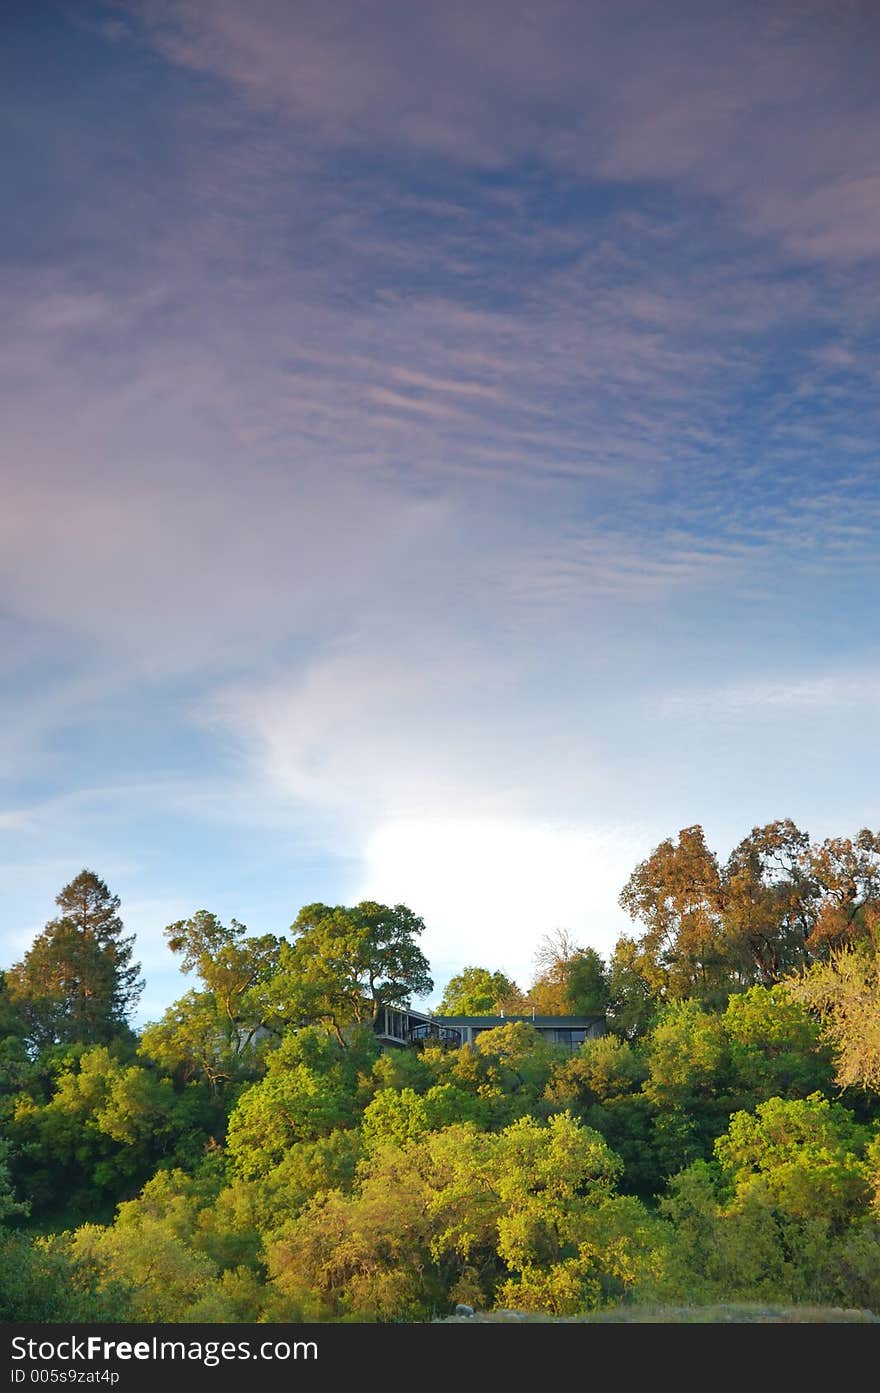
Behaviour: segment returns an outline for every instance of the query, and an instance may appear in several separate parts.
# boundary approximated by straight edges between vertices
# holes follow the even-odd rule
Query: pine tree
[[[9,994],[17,1001],[26,1022],[29,1043],[37,1049],[54,1044],[105,1043],[125,1030],[126,1020],[143,990],[139,964],[132,962],[133,936],[124,936],[124,926],[118,914],[120,900],[94,872],[85,869],[55,897],[62,914],[48,923],[23,959],[8,972]]]

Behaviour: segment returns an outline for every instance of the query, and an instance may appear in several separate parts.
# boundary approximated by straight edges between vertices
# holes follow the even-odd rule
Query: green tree
[[[639,1052],[628,1043],[610,1035],[587,1040],[578,1052],[554,1065],[545,1090],[545,1098],[556,1107],[580,1112],[595,1103],[615,1100],[639,1090],[648,1073]]]
[[[411,1088],[379,1090],[365,1109],[361,1124],[361,1134],[367,1150],[374,1150],[376,1146],[391,1143],[402,1145],[430,1130],[425,1095],[418,1095]]]
[[[869,1168],[864,1157],[871,1133],[856,1122],[846,1108],[815,1094],[806,1099],[770,1099],[758,1105],[754,1114],[740,1110],[731,1117],[729,1128],[715,1143],[715,1153],[724,1175],[733,1189],[733,1207],[740,1207],[754,1191],[761,1202],[796,1220],[818,1218],[843,1223],[866,1210],[871,1192]]]
[[[39,1067],[29,1053],[27,1040],[28,1024],[20,1002],[13,998],[5,971],[0,973],[0,1099],[38,1084],[40,1073]]]
[[[697,999],[671,1003],[664,1011],[653,1031],[647,1046],[648,1076],[644,1086],[646,1094],[659,1106],[680,1106],[690,1111],[699,1100],[712,1104],[719,1093],[726,1092],[730,1074],[729,1040],[722,1020],[717,1014],[704,1010]]]
[[[666,1299],[697,1301],[762,1300],[880,1308],[880,1227],[870,1211],[874,1158],[869,1129],[858,1126],[846,1108],[815,1095],[805,1099],[767,1099],[753,1112],[735,1112],[725,1133],[717,1138],[713,1163],[699,1162],[674,1178],[660,1208],[676,1227],[666,1271]]]
[[[261,1267],[258,1259],[259,1237],[247,1221],[242,1225],[235,1205],[224,1204],[219,1216],[213,1211],[217,1198],[217,1178],[193,1177],[178,1169],[158,1171],[135,1199],[119,1204],[114,1224],[105,1226],[87,1224],[61,1238],[67,1251],[79,1260],[89,1260],[97,1273],[99,1288],[117,1286],[127,1291],[133,1319],[144,1321],[206,1322],[257,1321],[262,1313]],[[214,1221],[220,1216],[223,1232]]]
[[[10,1143],[7,1139],[0,1139],[0,1230],[9,1217],[26,1216],[31,1208],[28,1202],[16,1199],[13,1189],[8,1162]]]
[[[594,948],[586,948],[574,957],[568,965],[566,977],[566,1005],[573,1014],[605,1013],[610,997],[608,971],[600,954]]]
[[[156,1064],[183,1085],[196,1080],[205,1080],[214,1094],[226,1083],[246,1073],[251,1062],[248,1050],[238,1051],[235,1040],[231,1039],[228,1020],[219,1014],[216,998],[211,992],[190,991],[168,1008],[159,1021],[148,1024],[141,1033],[139,1053]]]
[[[126,1191],[143,1184],[158,1163],[176,1160],[196,1164],[209,1141],[206,1119],[189,1090],[176,1094],[171,1081],[149,1068],[113,1053],[118,1047],[92,1046],[73,1052],[60,1069],[48,1102],[21,1093],[13,1101],[8,1130],[12,1145],[11,1162],[19,1189],[32,1201],[35,1214],[62,1214],[80,1219],[102,1213]]]
[[[709,1157],[714,1139],[723,1131],[735,1100],[730,1041],[721,1016],[703,1008],[697,999],[672,1002],[662,1012],[644,1046],[648,1073],[642,1091],[653,1107],[651,1151],[660,1177],[669,1177],[696,1159]]]
[[[166,1010],[161,1019],[146,1026],[141,1035],[140,1051],[182,1082],[203,1078],[215,1093],[231,1081],[253,1077],[261,1072],[261,1059],[269,1038],[276,1035],[280,1024],[276,1007],[270,1004],[270,984],[277,968],[280,943],[273,935],[249,936],[244,925],[233,919],[227,928],[210,912],[201,910],[188,920],[174,922],[164,930],[171,950],[181,955],[184,972],[196,971],[205,989],[187,993]]]
[[[126,1021],[142,990],[139,964],[132,962],[133,936],[124,937],[122,921],[117,912],[121,902],[93,872],[85,869],[56,896],[62,915],[49,923],[20,963],[8,972],[9,995],[17,1003],[26,1022],[27,1039],[35,1050],[61,1043],[106,1043],[127,1030]]]
[[[314,1141],[336,1129],[353,1125],[358,1115],[361,1080],[373,1063],[378,1047],[372,1032],[362,1032],[360,1037],[341,1046],[334,1036],[314,1026],[286,1036],[278,1048],[268,1056],[266,1077],[242,1092],[230,1115],[228,1127],[228,1151],[235,1173],[247,1179],[263,1177],[282,1161],[289,1148],[301,1142]]]
[[[213,1203],[200,1212],[199,1221],[206,1252],[224,1266],[246,1263],[259,1264],[264,1242],[298,1216],[312,1198],[320,1193],[337,1189],[349,1193],[353,1187],[357,1166],[363,1154],[362,1138],[358,1128],[337,1128],[312,1140],[292,1143],[285,1148],[277,1164],[248,1178],[235,1173]]]
[[[650,967],[635,939],[622,935],[616,945],[608,968],[608,996],[606,1019],[610,1031],[620,1038],[629,1041],[635,1041],[646,1035],[652,1027],[662,1003],[660,991]]]
[[[498,1222],[498,1255],[510,1275],[498,1286],[498,1304],[562,1316],[622,1300],[637,1283],[644,1282],[657,1266],[662,1228],[636,1199],[619,1197],[615,1192],[622,1165],[600,1134],[564,1113],[553,1116],[543,1129],[530,1118],[522,1119],[500,1136],[496,1163],[501,1212]]]
[[[256,1177],[267,1172],[280,1162],[289,1148],[296,1143],[326,1135],[341,1125],[351,1125],[354,1119],[352,1100],[338,1085],[300,1064],[282,1072],[274,1072],[244,1092],[230,1115],[228,1131],[228,1152],[237,1172],[247,1178]]]
[[[437,1015],[460,1015],[469,1016],[492,1015],[503,1013],[514,1014],[525,1010],[525,1000],[518,986],[503,973],[476,966],[467,966],[448,980],[440,1003],[436,1010]]]
[[[786,1251],[778,1217],[769,1206],[760,1206],[752,1198],[734,1213],[727,1213],[721,1200],[722,1182],[717,1166],[701,1158],[671,1179],[668,1192],[660,1201],[660,1213],[673,1224],[674,1239],[669,1247],[667,1264],[655,1294],[662,1300],[683,1303],[695,1307],[713,1302],[763,1301],[784,1301],[790,1298],[793,1281],[791,1251]]]
[[[433,1309],[448,1309],[456,1300],[469,1299],[478,1305],[509,1304],[560,1315],[621,1297],[656,1264],[658,1225],[637,1202],[614,1195],[620,1163],[600,1137],[563,1113],[543,1125],[526,1116],[495,1135],[460,1123],[435,1132],[422,1132],[404,1144],[378,1144],[364,1159],[354,1193],[318,1194],[295,1221],[267,1245],[271,1284],[278,1297],[275,1318],[424,1319]]]
[[[127,1293],[134,1320],[152,1322],[180,1322],[193,1318],[193,1308],[208,1291],[216,1288],[218,1267],[206,1254],[191,1247],[160,1219],[145,1214],[136,1222],[106,1226],[85,1223],[67,1238],[66,1247],[72,1261],[90,1264],[99,1274],[98,1291],[121,1288]]]
[[[246,927],[233,918],[229,927],[223,925],[215,915],[205,910],[200,910],[188,920],[175,922],[165,928],[165,935],[172,952],[181,954],[183,972],[195,971],[214,1000],[216,1017],[224,1029],[228,1049],[236,1055],[246,1051],[260,1028],[266,1026],[269,1014],[266,1009],[265,990],[277,967],[280,942],[274,935],[248,935]]]
[[[604,963],[596,949],[580,947],[566,929],[558,929],[543,936],[535,957],[536,975],[528,993],[528,1002],[538,1013],[552,1015],[587,1014],[604,1011],[608,1002],[608,979]]]
[[[731,998],[721,1020],[729,1041],[731,1067],[736,1087],[743,1096],[743,1106],[772,1097],[805,1097],[817,1091],[831,1089],[832,1077],[829,1047],[823,1043],[819,1024],[783,984],[771,988],[756,986]]]
[[[802,976],[787,979],[786,987],[791,996],[814,1014],[821,1024],[823,1035],[834,1051],[836,1081],[842,1087],[855,1086],[880,1094],[880,960],[866,943],[833,951],[828,960],[815,962]]]
[[[293,945],[283,944],[277,973],[268,992],[276,1016],[282,1020],[326,1024],[344,1046],[346,1027],[375,1022],[382,1007],[406,1007],[412,994],[425,997],[433,988],[428,963],[417,942],[425,923],[403,904],[391,907],[367,901],[351,908],[316,903],[303,907],[291,929],[296,936]]]
[[[870,1214],[857,1214],[842,1225],[823,1211],[821,1186],[808,1185],[813,1198],[806,1216],[797,1218],[775,1203],[773,1188],[763,1176],[755,1176],[731,1198],[729,1178],[714,1164],[699,1161],[671,1181],[669,1193],[661,1202],[661,1210],[674,1226],[674,1238],[668,1249],[664,1272],[655,1286],[653,1298],[696,1305],[708,1302],[763,1302],[880,1310],[880,1227]]]
[[[132,1316],[127,1290],[116,1282],[102,1285],[101,1274],[96,1264],[86,1257],[78,1258],[71,1254],[62,1240],[52,1238],[34,1239],[19,1233],[0,1234],[0,1321],[45,1324],[127,1322]]]

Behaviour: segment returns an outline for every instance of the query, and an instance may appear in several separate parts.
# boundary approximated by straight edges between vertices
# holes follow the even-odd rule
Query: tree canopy
[[[254,933],[203,910],[166,928],[169,947],[196,984],[136,1038],[125,1019],[139,984],[114,895],[89,871],[61,892],[59,916],[0,982],[0,1318],[263,1323],[320,1320],[426,1320],[461,1302],[569,1316],[623,1301],[685,1305],[715,1301],[821,1302],[880,1314],[880,1112],[877,839],[873,832],[814,844],[789,820],[753,828],[722,864],[696,826],[666,841],[636,868],[623,894],[638,927],[619,941],[609,963],[566,930],[546,934],[538,946],[531,994],[524,1000],[505,973],[468,966],[448,982],[441,1009],[457,1013],[526,1015],[517,1006],[576,1013],[606,1009],[610,1032],[572,1047],[548,1040],[529,1019],[508,1020],[461,1047],[430,1038],[396,1050],[374,1028],[379,1012],[431,991],[420,918],[404,905],[304,906],[288,938]]]
[[[302,907],[292,927],[295,942],[282,944],[277,972],[267,993],[276,1018],[305,1024],[323,1022],[344,1042],[345,1027],[375,1022],[382,1007],[406,1007],[412,995],[425,996],[434,988],[429,965],[416,939],[424,932],[424,922],[405,905],[385,906],[369,900],[352,907],[328,906],[319,902]]]
[[[60,891],[55,901],[62,911],[61,916],[49,922],[22,960],[8,971],[8,992],[22,1012],[28,1038],[35,1049],[55,1044],[107,1042],[126,1027],[126,1022],[141,993],[140,965],[132,961],[134,936],[125,936],[123,923],[118,914],[120,900],[94,872],[85,869]]]
[[[771,986],[818,960],[825,960],[832,949],[871,940],[880,932],[880,835],[863,828],[854,840],[837,838],[815,844],[788,818],[755,828],[737,846],[723,866],[707,846],[701,826],[692,826],[661,843],[633,872],[621,894],[620,903],[643,928],[628,962],[659,1001],[697,997],[706,1004],[722,1006],[728,995],[756,984]]]
[[[525,998],[516,984],[501,971],[492,972],[483,967],[468,966],[450,978],[446,985],[442,998],[437,1008],[437,1014],[475,1016],[522,1012],[525,1008]]]

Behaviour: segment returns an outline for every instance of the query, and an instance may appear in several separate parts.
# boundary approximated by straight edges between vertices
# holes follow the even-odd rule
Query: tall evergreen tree
[[[55,897],[62,914],[48,923],[23,959],[8,974],[9,992],[22,1011],[30,1044],[37,1049],[56,1044],[81,1043],[106,1043],[126,1028],[126,1020],[143,989],[139,963],[132,962],[133,936],[124,936],[124,925],[118,914],[120,900],[94,872],[85,869]]]

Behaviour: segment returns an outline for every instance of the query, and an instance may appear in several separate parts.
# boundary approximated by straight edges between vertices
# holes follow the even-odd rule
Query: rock
[[[456,1305],[454,1315],[461,1317],[472,1317],[474,1314],[474,1308],[466,1304],[460,1303]]]

